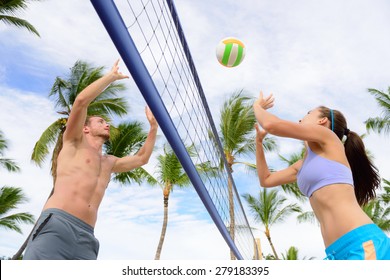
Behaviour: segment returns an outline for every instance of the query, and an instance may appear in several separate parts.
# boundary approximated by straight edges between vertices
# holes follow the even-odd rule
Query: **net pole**
[[[186,172],[199,196],[206,208],[215,224],[230,248],[238,259],[243,259],[221,218],[198,173],[176,129],[149,73],[129,33],[115,4],[112,0],[90,0],[118,51],[131,74],[146,102],[153,113],[160,127]]]

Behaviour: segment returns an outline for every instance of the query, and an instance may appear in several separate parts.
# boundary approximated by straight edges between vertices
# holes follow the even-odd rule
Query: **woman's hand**
[[[258,144],[262,145],[262,143],[264,139],[267,134],[267,132],[259,127],[261,126],[257,124],[255,124],[256,134],[256,144]]]
[[[268,96],[264,98],[263,96],[263,92],[261,91],[260,90],[259,98],[255,101],[253,106],[255,110],[258,106],[259,107],[263,109],[266,110],[272,107],[273,107],[274,103],[274,98],[272,94],[272,93]]]

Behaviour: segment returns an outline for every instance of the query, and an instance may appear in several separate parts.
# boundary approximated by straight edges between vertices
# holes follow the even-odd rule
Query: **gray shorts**
[[[93,260],[97,259],[99,247],[99,241],[95,238],[93,227],[76,217],[62,210],[53,208],[44,210],[37,222],[32,235],[27,245],[23,259],[28,260],[76,260],[80,259]]]

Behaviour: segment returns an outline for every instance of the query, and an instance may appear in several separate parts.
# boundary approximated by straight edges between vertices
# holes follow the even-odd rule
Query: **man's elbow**
[[[139,159],[139,165],[141,166],[146,165],[149,161],[150,157],[142,156],[140,156]]]
[[[73,103],[73,107],[88,107],[88,106],[90,102],[89,100],[81,95],[78,95],[74,101]]]

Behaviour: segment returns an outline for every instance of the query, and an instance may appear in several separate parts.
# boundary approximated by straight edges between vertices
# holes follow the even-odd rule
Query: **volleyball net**
[[[139,89],[158,122],[161,129],[189,177],[195,189],[215,224],[237,259],[259,259],[256,243],[251,230],[232,176],[228,167],[224,152],[188,46],[179,19],[173,0],[90,0]],[[197,171],[197,166],[206,166],[210,172],[202,173]],[[195,153],[190,155],[187,150],[188,146],[193,146]]]

